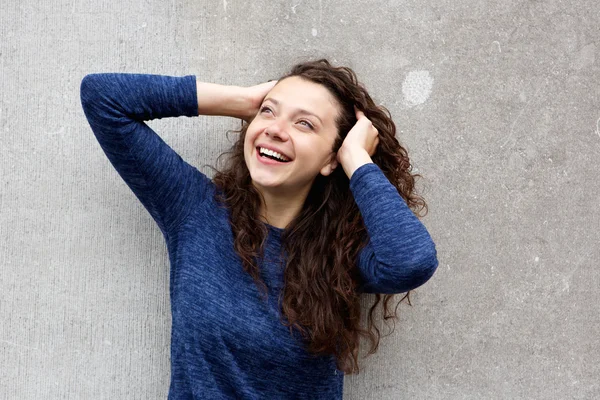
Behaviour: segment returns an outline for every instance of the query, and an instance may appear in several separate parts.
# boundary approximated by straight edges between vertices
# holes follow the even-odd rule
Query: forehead
[[[318,115],[323,121],[327,120],[333,123],[338,111],[337,102],[331,93],[324,86],[295,76],[281,80],[270,92],[265,98],[272,98],[278,101],[281,107],[293,111],[297,109],[303,109]]]

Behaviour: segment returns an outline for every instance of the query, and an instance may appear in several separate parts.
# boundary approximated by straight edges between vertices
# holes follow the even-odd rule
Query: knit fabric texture
[[[269,290],[268,299],[264,300],[250,275],[243,270],[241,261],[234,249],[228,210],[218,205],[214,198],[216,187],[208,177],[183,159],[143,121],[160,118],[198,115],[196,76],[190,75],[181,77],[143,74],[104,73],[87,75],[82,79],[80,91],[82,106],[93,133],[112,165],[154,219],[165,238],[170,264],[170,294],[172,318],[170,399],[342,399],[344,374],[337,369],[333,356],[315,356],[308,353],[298,335],[282,324],[278,299],[283,287],[283,269],[286,263],[280,258],[282,229],[267,224],[268,234],[263,260],[259,264],[261,275]],[[438,264],[435,245],[426,229],[376,164],[369,163],[357,168],[350,180],[350,188],[367,229],[370,241],[358,256],[362,293],[402,293],[420,286],[432,276]]]

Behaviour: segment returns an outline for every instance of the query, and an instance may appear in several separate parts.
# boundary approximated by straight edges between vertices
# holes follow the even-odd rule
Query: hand
[[[371,121],[365,116],[363,112],[359,110],[354,106],[357,121],[353,128],[349,131],[340,148],[337,153],[336,158],[337,162],[341,164],[348,177],[351,178],[355,170],[364,164],[373,162],[371,157],[375,152],[379,142],[378,131],[373,125]]]
[[[274,81],[266,82],[255,86],[247,87],[242,88],[243,91],[248,103],[248,109],[246,113],[242,118],[247,122],[254,118],[259,111],[259,109],[265,97],[268,93],[274,87],[278,81]]]
[[[269,82],[249,87],[216,84],[197,80],[198,115],[214,115],[238,118],[248,121],[255,117],[262,102],[267,93],[274,87],[277,81]]]
[[[354,106],[357,121],[353,128],[349,132],[343,142],[340,150],[344,149],[343,153],[351,153],[362,150],[366,151],[369,156],[373,156],[379,142],[378,130],[373,125],[371,121],[367,118],[363,112],[359,110]]]

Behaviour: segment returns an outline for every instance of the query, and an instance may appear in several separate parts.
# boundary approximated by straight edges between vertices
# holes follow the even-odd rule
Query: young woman
[[[153,217],[165,237],[170,261],[170,291],[172,318],[170,399],[341,399],[344,373],[358,373],[358,348],[360,336],[371,339],[371,354],[378,348],[379,330],[373,324],[373,311],[383,296],[384,317],[388,317],[388,303],[394,294],[407,292],[427,282],[438,265],[435,245],[416,212],[427,208],[423,199],[414,193],[414,180],[407,152],[398,142],[388,110],[375,104],[350,68],[332,66],[326,59],[298,64],[279,80],[247,88],[199,82],[195,76],[177,77],[135,74],[94,74],[86,76],[81,83],[81,103],[94,134],[114,167]],[[245,121],[223,169],[210,180],[171,149],[144,121],[167,117],[201,115],[233,116]],[[370,311],[368,330],[361,327],[360,293],[376,293],[376,301]]]

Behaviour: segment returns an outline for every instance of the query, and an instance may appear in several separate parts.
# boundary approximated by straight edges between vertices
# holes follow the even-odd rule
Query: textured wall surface
[[[400,321],[392,335],[383,338],[377,354],[364,360],[362,374],[344,379],[346,399],[600,399],[600,315],[599,170],[600,146],[600,3],[596,0],[509,0],[498,2],[483,0],[272,1],[110,0],[7,0],[0,3],[0,275],[0,399],[165,399],[169,381],[170,320],[166,247],[158,227],[109,164],[87,124],[79,102],[79,85],[84,75],[93,72],[136,72],[175,75],[196,74],[201,81],[250,86],[277,77],[297,61],[322,57],[353,68],[376,100],[391,111],[417,172],[424,176],[419,187],[431,210],[423,220],[437,244],[440,265],[435,277],[412,296],[413,306],[399,307]],[[153,121],[149,124],[184,158],[212,177],[207,166],[232,144],[225,131],[238,127],[235,120],[213,117]]]

